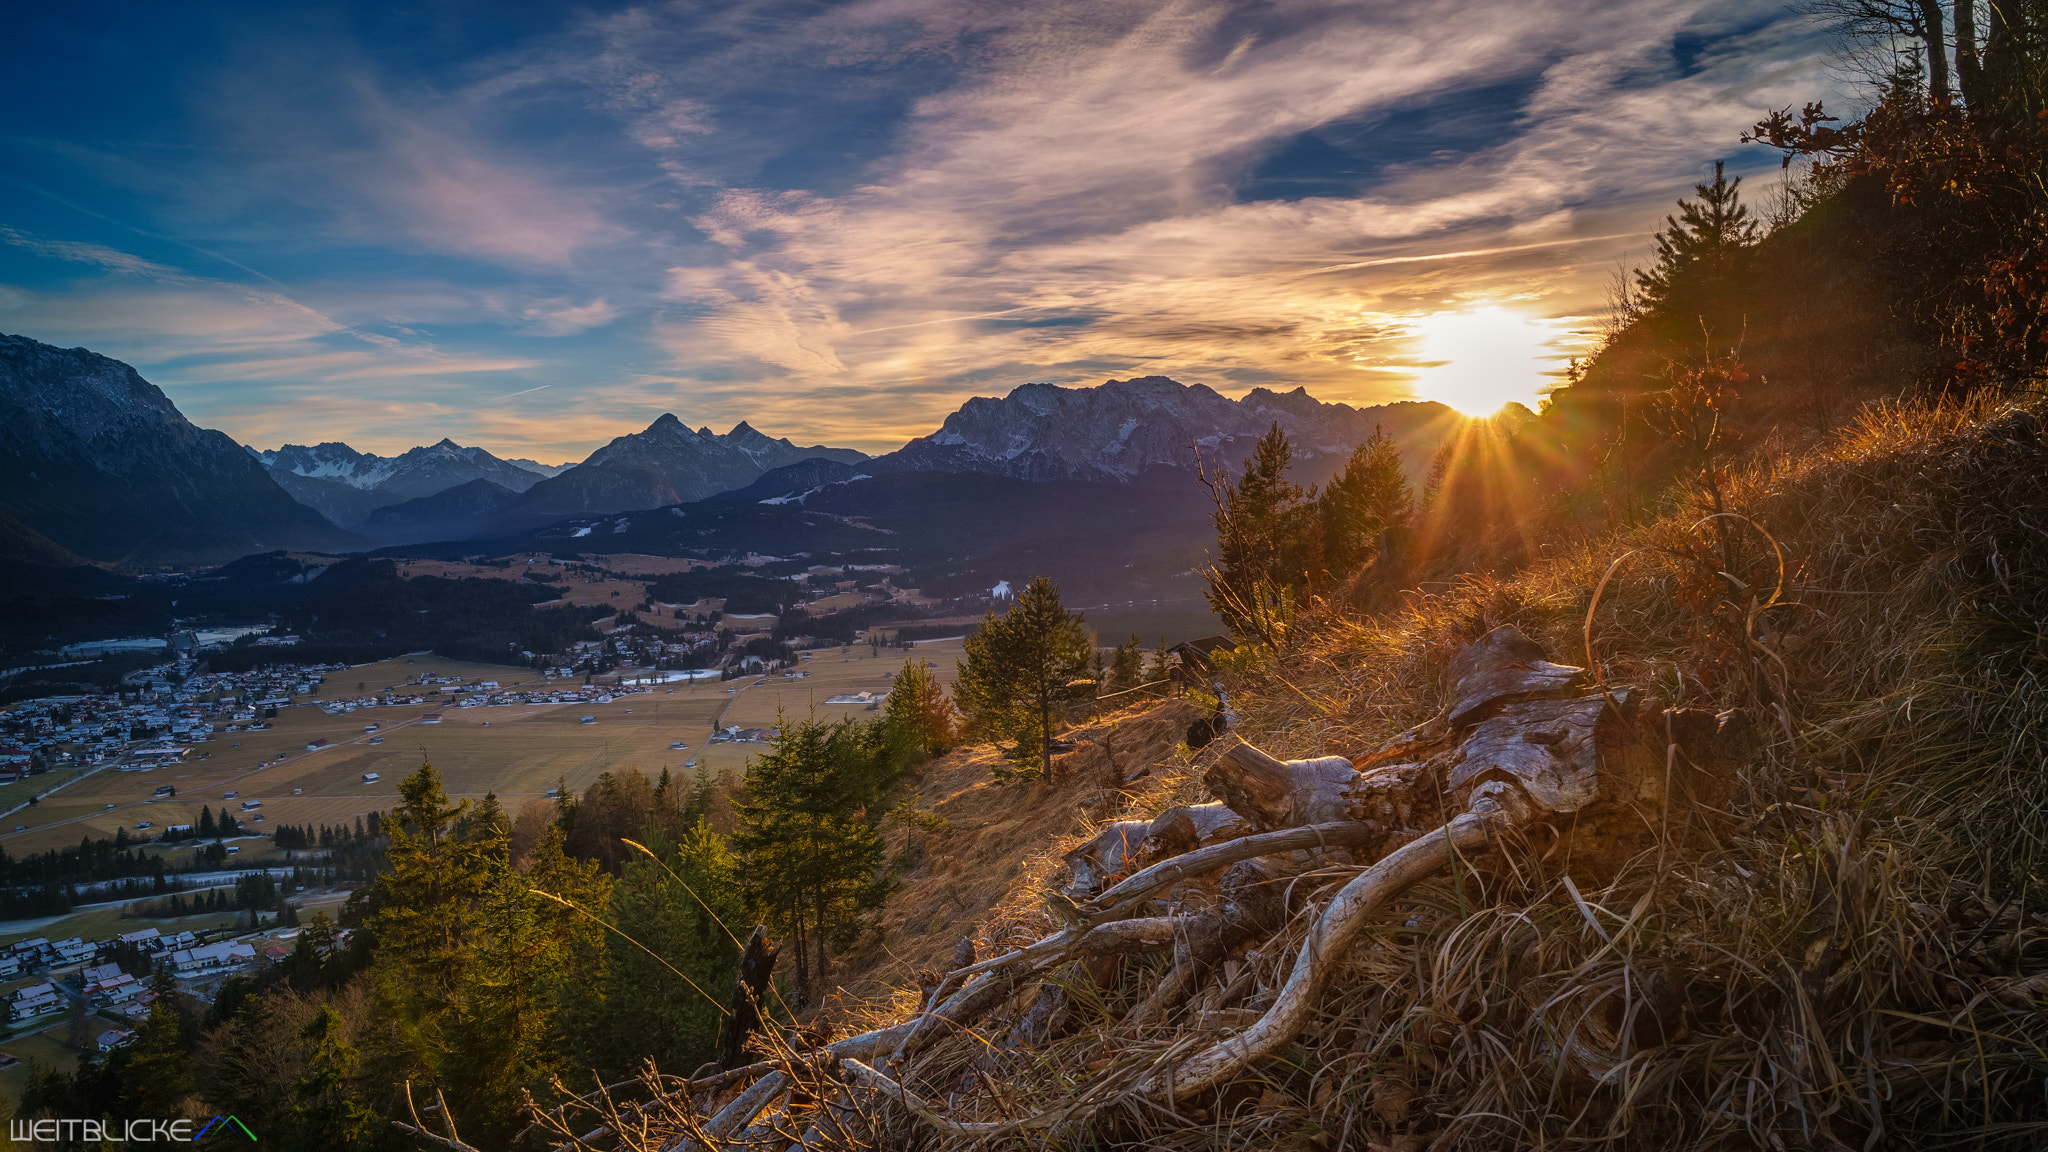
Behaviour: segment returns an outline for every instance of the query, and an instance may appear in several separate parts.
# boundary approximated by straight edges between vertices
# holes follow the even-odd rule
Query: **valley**
[[[604,772],[740,773],[761,743],[711,742],[715,727],[772,728],[780,715],[860,716],[859,708],[824,704],[832,694],[885,693],[905,654],[889,648],[877,653],[864,643],[850,648],[820,650],[787,674],[682,682],[618,696],[608,703],[455,707],[443,703],[367,708],[334,717],[309,704],[280,709],[271,730],[220,735],[192,747],[209,758],[144,772],[106,770],[9,819],[0,843],[14,857],[77,844],[81,838],[112,838],[123,827],[138,841],[172,825],[197,823],[202,805],[236,811],[252,834],[280,824],[343,824],[398,805],[396,784],[425,761],[436,765],[452,798],[477,800],[492,791],[512,814],[560,784],[580,793]],[[420,656],[388,660],[331,673],[323,694],[330,699],[401,687],[419,675],[495,681],[508,693],[551,684],[534,672]],[[931,661],[946,683],[962,650],[958,640],[917,644],[910,654]],[[249,800],[261,802],[261,825],[237,809]],[[158,800],[152,792],[167,784],[177,788],[176,798]],[[305,746],[318,739],[329,743],[315,752]]]

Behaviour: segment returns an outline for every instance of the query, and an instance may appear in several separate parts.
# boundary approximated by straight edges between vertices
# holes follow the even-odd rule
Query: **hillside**
[[[739,1103],[738,1088],[776,1064],[713,1080],[703,1122],[733,1133],[763,1105],[796,1131],[834,1099],[885,1144],[918,1133],[942,1147],[1083,1137],[1155,1147],[1353,1147],[1702,1146],[1919,1147],[1973,1133],[1988,1147],[2028,1147],[2048,1119],[2032,1072],[2048,1039],[2048,937],[2040,929],[2047,802],[2040,776],[2039,620],[2048,617],[2047,493],[2048,401],[1989,400],[1878,410],[1800,457],[1769,456],[1731,478],[1725,499],[1746,517],[1732,549],[1747,609],[1716,611],[1721,556],[1705,559],[1696,507],[1590,543],[1505,580],[1474,580],[1378,620],[1332,614],[1277,654],[1242,650],[1225,675],[1243,727],[1198,756],[1138,817],[1190,796],[1197,775],[1248,824],[1201,838],[1220,867],[1244,833],[1322,819],[1347,848],[1272,855],[1119,899],[1074,886],[1085,930],[1064,931],[1033,891],[1013,891],[976,932],[982,964],[931,990],[959,923],[1005,884],[1085,882],[1011,853],[1032,828],[1048,853],[1082,786],[1036,787],[1003,820],[964,819],[944,844],[958,888],[904,886],[875,945],[914,970],[947,1025],[913,1033],[909,981],[881,1014],[827,1008],[852,1034],[814,1053],[842,1071],[825,1081],[800,1062]],[[1196,846],[1164,821],[1136,827],[1146,862],[1166,863]],[[962,757],[927,778],[964,811],[979,785]],[[1282,765],[1239,750],[1242,740],[1279,755],[1342,757]],[[869,1069],[899,1067],[907,1098]]]
[[[271,479],[263,467],[223,433],[193,426],[160,390],[121,362],[80,349],[59,349],[24,337],[0,335],[0,510],[15,527],[4,534],[19,559],[63,563],[66,551],[95,562],[136,567],[217,562],[273,547],[344,547],[356,540],[292,498]]]

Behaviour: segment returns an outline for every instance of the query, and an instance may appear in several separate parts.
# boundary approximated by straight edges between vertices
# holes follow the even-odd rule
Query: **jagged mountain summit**
[[[493,514],[493,525],[509,528],[532,527],[569,516],[611,513],[691,502],[748,485],[769,470],[814,458],[851,464],[867,460],[867,455],[853,449],[797,446],[786,438],[772,438],[743,422],[721,435],[707,427],[692,430],[672,414],[664,414],[642,431],[616,438],[571,470],[538,483]]]
[[[164,393],[123,363],[82,348],[62,349],[22,336],[0,335],[0,509],[21,527],[5,535],[8,550],[22,556],[52,543],[89,560],[138,566],[211,562],[275,548],[338,548],[360,543],[287,494],[253,458],[224,433],[191,425]]]
[[[1234,465],[1275,421],[1289,434],[1299,460],[1345,456],[1378,426],[1408,449],[1412,464],[1461,417],[1445,406],[1429,402],[1406,402],[1363,408],[1319,401],[1302,388],[1281,394],[1261,387],[1234,401],[1203,384],[1186,385],[1160,375],[1076,388],[1028,382],[1001,398],[973,398],[946,419],[941,429],[871,463],[868,471],[980,471],[1024,479],[1132,482],[1155,468],[1192,468],[1196,444],[1205,455]]]
[[[544,478],[556,476],[576,466],[578,462],[570,461],[558,464],[545,464],[526,458],[507,458],[505,462],[530,472],[537,473]]]
[[[343,442],[326,442],[310,446],[288,444],[270,451],[250,450],[287,491],[340,526],[352,528],[366,521],[375,510],[436,494],[481,479],[517,493],[554,474],[538,464],[530,468],[499,458],[480,446],[462,446],[445,437],[436,444],[414,448],[392,458],[358,451]]]
[[[562,470],[501,459],[480,446],[462,446],[445,437],[434,445],[417,447],[389,458],[356,451],[343,442],[328,442],[312,446],[286,445],[274,450],[254,452],[272,472],[285,471],[301,477],[338,482],[362,491],[381,491],[402,500],[421,498],[476,479],[485,479],[519,492]]]

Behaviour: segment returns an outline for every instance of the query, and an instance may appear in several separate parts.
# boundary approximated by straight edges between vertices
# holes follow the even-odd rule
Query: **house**
[[[20,957],[10,952],[4,955],[0,955],[0,979],[11,979],[17,976],[21,970],[22,962]]]
[[[853,693],[832,695],[824,702],[829,705],[874,705],[886,700],[888,692],[878,693],[870,691],[861,691]]]
[[[98,944],[74,937],[51,946],[63,963],[75,963],[93,958],[98,950]]]
[[[90,986],[86,990],[86,995],[96,1007],[109,1007],[124,1004],[148,990],[148,986],[127,973],[121,973],[114,977]]]
[[[122,974],[119,965],[113,962],[84,968],[79,974],[79,980],[81,987],[89,990],[92,986],[106,980],[110,980]]]
[[[131,1030],[111,1029],[99,1034],[96,1044],[97,1050],[101,1052],[110,1052],[133,1043],[137,1034]]]
[[[20,1022],[59,1012],[65,1008],[66,1002],[53,983],[45,982],[18,989],[8,1001],[9,1017],[12,1021]]]
[[[306,746],[306,751],[316,751],[327,746],[329,742],[326,738],[320,738],[310,742]]]
[[[254,946],[244,943],[223,942],[198,948],[182,949],[172,952],[166,960],[177,976],[183,978],[231,967],[255,959]]]
[[[161,937],[161,931],[155,927],[125,934],[116,937],[121,944],[137,945],[146,948],[153,948]]]
[[[424,714],[419,718],[418,723],[423,724],[438,724],[443,722],[443,718],[442,714],[438,712]]]

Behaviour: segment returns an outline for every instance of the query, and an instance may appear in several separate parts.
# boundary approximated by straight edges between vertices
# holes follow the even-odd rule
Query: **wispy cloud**
[[[1489,301],[1558,321],[1561,356],[1597,301],[1605,274],[1760,110],[1838,93],[1808,24],[1760,0],[1272,0],[1045,0],[861,0],[820,6],[747,0],[712,6],[650,1],[439,56],[433,36],[407,50],[267,25],[214,63],[191,120],[191,158],[143,164],[126,149],[80,140],[45,149],[149,218],[153,234],[247,272],[247,283],[162,245],[12,223],[0,241],[41,270],[0,293],[0,323],[136,359],[194,410],[247,440],[302,422],[381,451],[456,433],[527,455],[576,456],[664,411],[722,427],[743,418],[781,434],[883,450],[929,429],[964,398],[1039,378],[1080,382],[1156,371],[1230,390],[1275,383],[1361,403],[1403,397],[1415,378],[1417,316]]]

